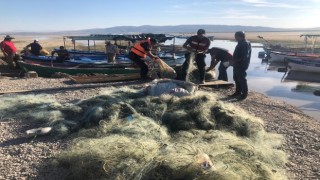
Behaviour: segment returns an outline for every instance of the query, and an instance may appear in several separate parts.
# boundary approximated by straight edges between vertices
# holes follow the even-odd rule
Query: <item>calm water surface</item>
[[[280,73],[276,71],[267,71],[267,65],[261,62],[261,59],[258,58],[258,52],[263,51],[263,48],[253,48],[251,62],[248,71],[248,81],[249,89],[258,92],[262,93],[270,97],[277,99],[282,100],[301,109],[302,111],[320,121],[320,97],[312,95],[314,87],[320,89],[320,83],[311,83],[294,81],[286,82],[281,82],[284,73]],[[233,52],[237,42],[220,40],[216,40],[211,43],[211,47],[222,47],[227,49],[231,52]],[[233,81],[232,78],[232,68],[228,68],[228,73],[229,81]],[[298,91],[294,89],[300,84],[308,88]],[[185,39],[176,39],[176,44],[183,44],[185,41]],[[211,58],[210,55],[207,55],[206,60],[207,66],[210,65]],[[261,44],[254,44],[253,42],[252,46],[261,46]],[[166,44],[172,44],[172,41],[167,41]]]

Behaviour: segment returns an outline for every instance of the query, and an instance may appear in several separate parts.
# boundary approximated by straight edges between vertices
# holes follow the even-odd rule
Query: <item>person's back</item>
[[[210,53],[211,56],[215,56],[215,60],[216,59],[219,61],[223,62],[227,61],[232,60],[232,54],[226,49],[214,47],[212,48],[211,48],[209,53]]]
[[[232,56],[230,52],[226,49],[218,47],[212,47],[212,48],[208,50],[208,52],[211,56],[211,64],[208,70],[206,71],[209,71],[215,68],[218,63],[220,62],[219,68],[218,69],[219,71],[218,80],[221,80],[228,81],[227,68],[228,68],[230,63],[228,63],[232,60]]]
[[[63,58],[69,57],[69,53],[66,49],[60,50],[61,49],[57,50],[58,57]]]
[[[70,59],[70,55],[68,51],[68,50],[65,49],[64,46],[59,46],[61,47],[57,50],[52,51],[52,55],[51,53],[52,57],[53,57],[56,52],[58,56],[57,59],[56,57],[57,62],[62,62],[66,60],[69,60]]]
[[[118,53],[118,49],[116,45],[114,45],[109,42],[107,42],[106,49],[106,51],[108,62],[113,62],[115,61],[116,53]]]
[[[31,50],[30,50],[33,55],[38,56],[39,56],[42,49],[42,46],[37,42],[39,41],[34,40],[36,41],[32,43],[27,46],[30,46]]]
[[[118,50],[117,46],[110,43],[108,44],[107,44],[106,48],[106,52],[109,53],[117,53],[118,51]]]

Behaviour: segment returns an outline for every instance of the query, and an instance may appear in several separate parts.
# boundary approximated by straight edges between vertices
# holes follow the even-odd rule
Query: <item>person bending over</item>
[[[231,53],[226,49],[221,48],[217,47],[213,47],[207,51],[211,56],[211,64],[209,68],[208,67],[207,72],[214,69],[219,62],[220,62],[219,68],[218,69],[219,71],[218,80],[221,80],[228,81],[227,68],[228,68],[233,57]]]
[[[160,58],[154,55],[153,55],[151,51],[153,47],[157,44],[157,40],[153,38],[149,38],[146,40],[138,41],[131,49],[130,53],[129,54],[129,59],[131,60],[139,66],[141,70],[140,69],[140,74],[142,79],[147,79],[147,77],[149,70],[148,66],[145,60],[145,59],[148,55],[152,60],[156,60]]]

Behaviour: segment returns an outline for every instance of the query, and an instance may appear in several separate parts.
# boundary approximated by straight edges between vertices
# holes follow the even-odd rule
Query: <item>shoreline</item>
[[[266,131],[281,134],[283,135],[285,139],[281,148],[289,155],[286,167],[288,179],[316,179],[320,177],[320,157],[318,153],[320,149],[320,122],[305,114],[297,108],[282,101],[271,98],[259,93],[251,91],[247,100],[231,103],[242,108],[255,116],[262,118],[265,124]],[[0,126],[3,130],[0,134],[0,157],[2,160],[0,163],[0,178],[15,178],[62,179],[67,177],[68,172],[62,169],[53,169],[49,165],[53,156],[62,149],[66,148],[72,137],[63,139],[54,139],[50,137],[24,138],[24,131],[28,129],[36,128],[37,124],[25,124],[18,119],[0,121]],[[19,90],[28,90],[46,88],[82,87],[82,85],[70,83],[70,80],[66,79],[38,78],[34,79],[16,78],[11,78],[3,77],[0,82],[0,91]],[[61,103],[75,102],[80,99],[86,99],[97,95],[106,88],[114,86],[131,86],[142,87],[145,82],[137,81],[129,81],[127,82],[99,83],[100,87],[86,89],[68,90],[50,90],[45,93],[56,99]],[[231,93],[232,89],[223,89],[217,90],[209,88],[201,88],[201,90],[216,93],[222,98]],[[20,93],[23,94],[33,94],[31,93]]]

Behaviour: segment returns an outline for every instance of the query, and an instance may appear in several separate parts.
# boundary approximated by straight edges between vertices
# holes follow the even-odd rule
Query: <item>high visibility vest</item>
[[[199,51],[203,51],[207,50],[208,42],[207,38],[204,38],[200,40],[196,37],[198,36],[193,36],[191,40],[190,47],[194,49],[195,50]]]
[[[147,53],[143,47],[140,45],[143,43],[148,42],[148,43],[151,48],[151,45],[150,38],[146,39],[148,40],[144,40],[140,41],[134,45],[131,49],[131,53],[132,52],[139,56],[143,58],[146,58],[147,57]]]

